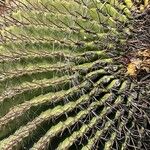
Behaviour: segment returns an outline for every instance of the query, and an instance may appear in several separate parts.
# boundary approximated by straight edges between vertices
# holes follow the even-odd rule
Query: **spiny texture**
[[[125,67],[118,59],[125,54],[127,50],[132,50],[132,44],[127,46],[129,39],[134,39],[133,33],[135,18],[148,4],[147,0],[143,1],[145,3],[128,0],[121,1],[117,0],[109,0],[105,1],[101,0],[24,0],[22,1],[14,0],[7,14],[2,14],[0,20],[0,124],[0,150],[17,150],[22,149],[43,150],[47,149],[56,150],[78,149],[87,150],[94,150],[98,149],[103,150],[117,149],[122,150],[131,149],[135,150],[150,149],[150,100],[150,86],[149,82],[140,82],[132,79],[124,74]]]

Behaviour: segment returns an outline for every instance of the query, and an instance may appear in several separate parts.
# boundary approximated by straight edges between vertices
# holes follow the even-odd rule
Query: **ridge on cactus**
[[[150,150],[150,29],[150,0],[53,0],[13,0],[5,3],[6,10],[0,14],[0,150],[106,150]]]

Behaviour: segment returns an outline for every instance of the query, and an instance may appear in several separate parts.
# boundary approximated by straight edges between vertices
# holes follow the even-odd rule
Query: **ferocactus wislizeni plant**
[[[56,150],[78,149],[87,150],[94,150],[98,149],[103,150],[119,150],[135,150],[150,149],[150,100],[150,86],[148,77],[137,79],[125,75],[125,66],[121,61],[125,56],[131,52],[136,53],[139,49],[148,47],[148,40],[145,45],[137,44],[133,44],[135,40],[143,40],[140,31],[135,31],[135,26],[142,27],[143,34],[147,39],[149,36],[148,29],[143,28],[148,24],[149,14],[145,12],[148,1],[141,2],[129,0],[61,0],[14,0],[11,4],[9,11],[1,15],[0,20],[0,124],[0,150],[17,150],[22,149],[43,150],[47,149]],[[148,23],[144,25],[141,25],[144,21]]]

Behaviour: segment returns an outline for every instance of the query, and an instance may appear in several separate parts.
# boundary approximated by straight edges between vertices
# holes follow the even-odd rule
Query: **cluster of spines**
[[[149,104],[143,108],[139,103],[141,102],[135,89],[136,86],[130,80],[120,77],[120,71],[122,66],[113,60],[113,52],[120,53],[124,51],[117,46],[125,44],[126,36],[130,34],[131,25],[130,20],[132,21],[132,12],[136,9],[132,0],[125,0],[124,3],[117,0],[100,1],[92,0],[35,0],[30,0],[19,1],[17,0],[13,2],[12,12],[1,16],[0,25],[1,42],[0,49],[0,109],[0,149],[5,150],[30,148],[34,150],[49,149],[53,149],[64,150],[73,148],[86,150],[87,149],[110,149],[117,148],[123,150],[127,149],[148,148],[148,142],[146,140],[150,133],[147,127],[149,118],[147,108],[148,110]],[[137,116],[144,114],[141,120]],[[147,126],[144,122],[147,122]]]

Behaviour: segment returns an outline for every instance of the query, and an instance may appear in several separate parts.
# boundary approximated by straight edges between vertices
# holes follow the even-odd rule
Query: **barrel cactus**
[[[148,6],[149,1],[115,0],[13,0],[8,7],[7,12],[1,14],[0,19],[0,122],[0,150],[18,150],[22,149],[41,150],[65,150],[69,149],[94,150],[128,150],[143,150],[150,149],[150,78],[149,74],[150,64],[150,32],[148,27],[150,26],[150,12]],[[127,58],[130,62],[132,58],[142,61],[147,60],[146,66],[141,69],[136,66],[129,68]],[[141,49],[146,51],[146,55],[141,55]],[[130,73],[130,68],[135,74],[133,77]]]

